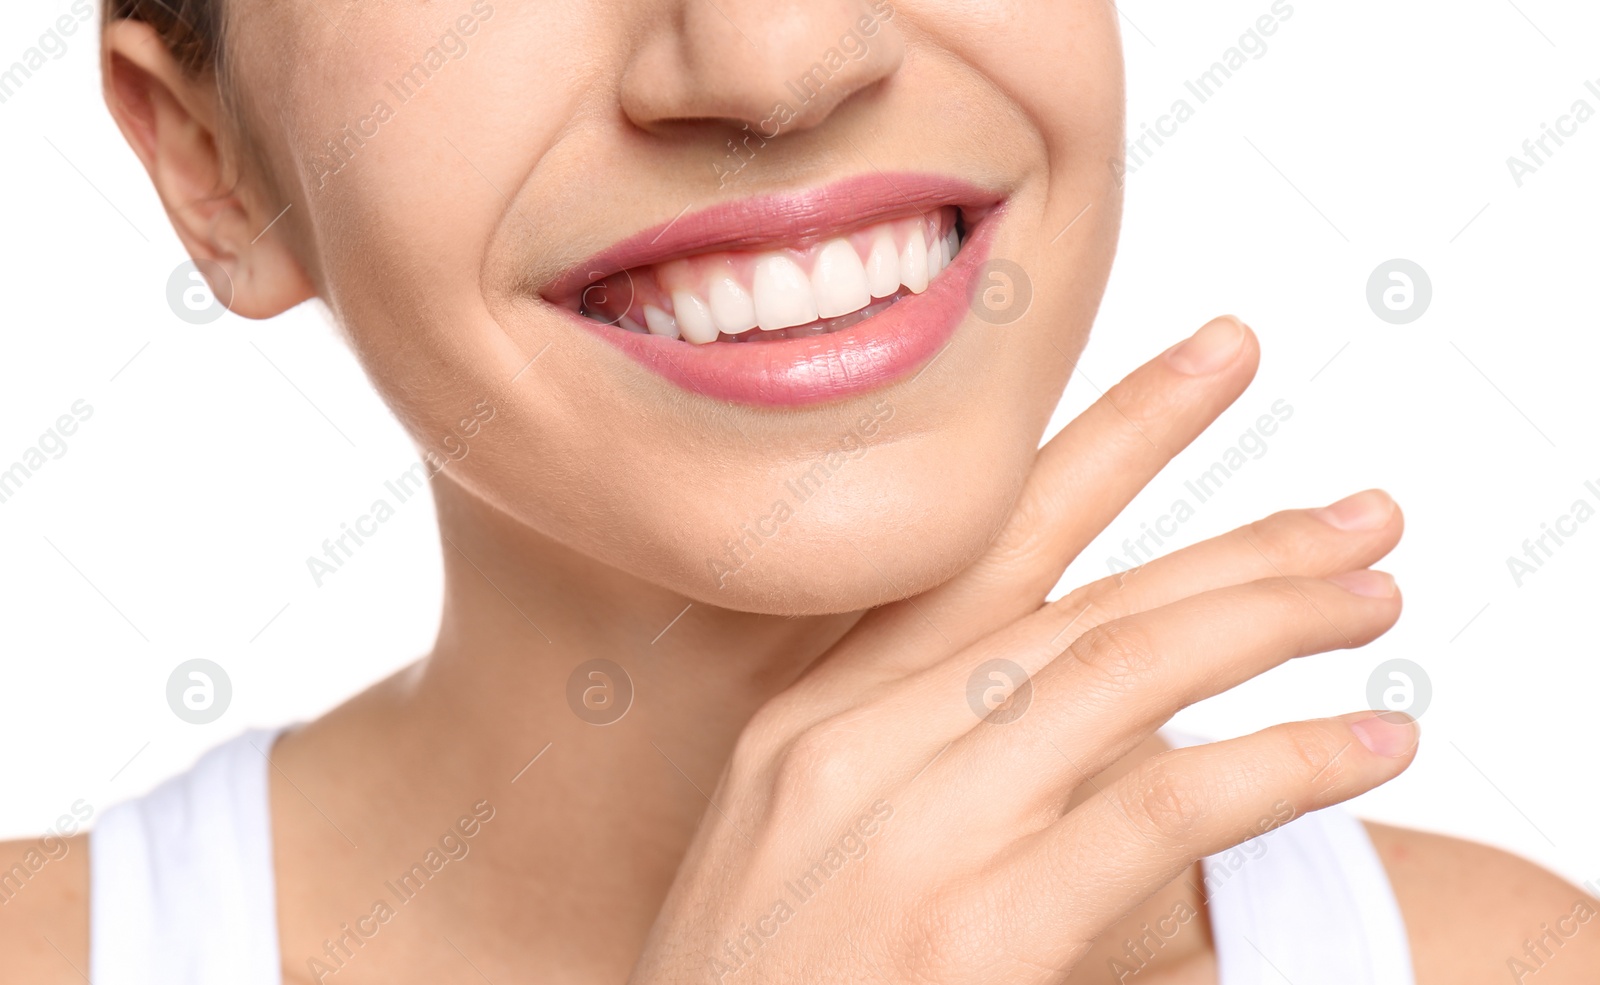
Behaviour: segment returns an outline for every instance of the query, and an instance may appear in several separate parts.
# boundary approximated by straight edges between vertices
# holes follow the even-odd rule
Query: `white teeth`
[[[650,334],[676,339],[680,337],[679,327],[674,316],[653,305],[645,304],[642,309],[647,329]]]
[[[814,262],[810,286],[815,298],[815,310],[820,318],[830,318],[856,311],[868,305],[871,300],[865,269],[854,246],[845,239],[836,239],[827,243],[819,252]]]
[[[763,331],[774,331],[815,321],[819,317],[818,306],[813,297],[812,287],[802,269],[787,257],[777,253],[760,258],[755,265],[753,290],[754,300],[753,309],[756,321]]]
[[[738,250],[720,251],[663,262],[650,270],[641,302],[610,322],[623,330],[704,344],[739,335],[742,341],[754,338],[753,328],[770,334],[761,338],[795,338],[840,330],[880,311],[901,293],[922,294],[963,248],[949,209],[938,213],[881,222],[819,243],[757,254]],[[595,318],[606,318],[609,306],[603,302],[597,311],[579,311]]]
[[[930,279],[930,272],[928,264],[928,251],[919,227],[913,227],[909,232],[907,244],[899,258],[899,277],[903,284],[914,293],[920,294],[926,290]]]
[[[874,298],[883,298],[896,293],[901,285],[898,260],[891,233],[888,227],[883,227],[875,234],[865,267],[866,278],[870,294]]]
[[[734,336],[757,326],[757,319],[753,299],[731,274],[717,274],[710,279],[709,304],[712,321],[719,331]]]
[[[703,344],[714,342],[718,337],[718,331],[713,321],[709,306],[690,290],[678,290],[671,293],[675,319],[683,338],[692,343]]]

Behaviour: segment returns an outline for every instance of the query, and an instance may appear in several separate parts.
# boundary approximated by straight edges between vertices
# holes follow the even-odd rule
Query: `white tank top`
[[[90,979],[97,985],[282,985],[268,798],[268,754],[277,732],[254,730],[210,751],[191,769],[143,797],[105,811],[91,830]],[[1404,923],[1385,871],[1361,821],[1336,808],[1309,814],[1203,863],[1206,897],[1217,960],[1219,985],[1415,985]],[[1110,968],[1113,977],[1135,974],[1180,928],[1175,918],[1152,925]],[[1192,737],[1163,732],[1173,746],[1193,745]]]

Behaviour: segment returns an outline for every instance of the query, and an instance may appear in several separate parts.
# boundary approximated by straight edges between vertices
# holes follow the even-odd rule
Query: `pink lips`
[[[831,334],[747,344],[716,342],[704,345],[622,330],[562,308],[566,315],[662,377],[686,390],[719,400],[771,407],[799,406],[834,400],[879,387],[911,374],[942,350],[967,312],[973,282],[988,253],[995,223],[991,212],[972,225],[959,253],[923,294],[904,297],[879,314]],[[621,270],[713,250],[758,248],[774,244],[799,245],[885,219],[958,204],[971,214],[991,211],[1000,197],[965,183],[935,176],[873,174],[806,191],[742,200],[692,213],[624,240],[568,272],[540,293],[550,299],[580,292],[588,283]]]

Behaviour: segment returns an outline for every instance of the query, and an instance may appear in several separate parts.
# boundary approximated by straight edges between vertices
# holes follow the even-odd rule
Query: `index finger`
[[[878,665],[908,672],[926,665],[1037,609],[1072,560],[1101,532],[1148,482],[1222,413],[1246,389],[1260,361],[1257,339],[1243,322],[1231,315],[1211,320],[1192,336],[1143,365],[1105,393],[1042,448],[1012,512],[984,555],[952,580],[922,595],[878,609],[858,630],[880,640]]]

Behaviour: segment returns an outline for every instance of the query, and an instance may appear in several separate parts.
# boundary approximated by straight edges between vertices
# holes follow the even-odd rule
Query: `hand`
[[[1258,356],[1254,338],[1237,320],[1224,318],[1132,373],[1042,449],[1012,517],[984,558],[934,591],[872,611],[796,684],[764,707],[745,729],[634,972],[635,985],[698,982],[799,983],[865,981],[951,985],[1055,981],[1064,976],[1099,934],[1202,857],[1252,838],[1288,802],[1295,816],[1347,799],[1392,778],[1409,764],[1416,742],[1415,724],[1369,713],[1278,726],[1237,740],[1161,753],[1102,785],[1094,779],[1152,735],[1177,709],[1239,684],[1292,657],[1365,644],[1392,626],[1401,606],[1391,578],[1365,569],[1392,548],[1400,536],[1400,512],[1382,492],[1363,493],[1322,510],[1286,512],[1080,589],[1053,603],[1043,601],[1067,564],[1171,458],[1232,402],[1252,377]],[[994,712],[986,661],[1009,660],[1027,673],[1026,686]]]

